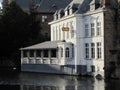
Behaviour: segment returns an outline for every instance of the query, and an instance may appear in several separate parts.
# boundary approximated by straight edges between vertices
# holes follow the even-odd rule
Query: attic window
[[[58,11],[59,16],[60,18],[64,16],[64,10],[62,9]]]
[[[55,20],[58,19],[58,11],[56,11],[54,15],[54,18]]]
[[[90,11],[94,11],[96,9],[100,7],[100,2],[101,4],[100,0],[99,2],[95,0],[92,0],[90,4]]]
[[[42,16],[42,22],[46,22],[47,20],[47,16]]]
[[[74,13],[77,9],[78,11],[78,4],[73,4],[70,8],[72,9],[72,13]]]
[[[69,8],[70,10],[70,6],[67,6],[65,10],[65,16],[69,15],[70,13]]]

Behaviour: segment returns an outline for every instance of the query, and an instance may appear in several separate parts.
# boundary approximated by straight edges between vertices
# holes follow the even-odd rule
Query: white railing
[[[58,59],[56,58],[53,59],[52,58],[50,63],[53,64],[58,64]]]
[[[56,58],[50,58],[52,59],[46,58],[43,59],[39,58],[35,58],[37,59],[32,58],[28,59],[30,58],[25,58],[21,59],[21,64],[58,64],[58,59]]]

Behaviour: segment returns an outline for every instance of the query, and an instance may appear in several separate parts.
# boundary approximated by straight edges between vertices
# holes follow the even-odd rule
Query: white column
[[[34,50],[34,63],[38,62],[36,60],[36,50]]]
[[[58,64],[60,64],[61,56],[61,48],[59,48],[58,51]]]
[[[23,62],[23,50],[21,50],[21,65]]]
[[[63,52],[63,60],[64,66],[66,64],[66,60],[65,53],[65,47],[64,45]]]
[[[30,55],[30,51],[27,51],[27,60],[28,58],[27,63],[29,63],[29,62],[30,58],[29,60],[30,56],[29,53]]]
[[[44,55],[43,54],[43,50],[41,50],[41,63],[43,63],[43,59]]]
[[[49,64],[51,64],[51,50],[48,50],[48,54]]]

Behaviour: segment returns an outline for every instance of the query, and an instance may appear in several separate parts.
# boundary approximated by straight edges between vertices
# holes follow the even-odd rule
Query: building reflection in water
[[[105,90],[105,87],[104,80],[98,80],[88,77],[90,78],[84,77],[68,76],[61,75],[63,76],[55,75],[50,75],[45,76],[41,76],[39,77],[40,76],[36,77],[39,78],[31,81],[29,80],[29,85],[24,85],[26,84],[28,84],[24,82],[23,85],[20,85],[20,90]],[[33,82],[34,84],[34,85],[31,83],[30,82]],[[31,77],[30,75],[29,77]]]
[[[110,80],[106,82],[103,80],[97,80],[93,78],[89,77],[74,76],[58,75],[53,75],[33,73],[22,73],[17,76],[16,77],[12,75],[13,76],[8,75],[10,76],[0,77],[0,90],[120,90],[120,80]]]

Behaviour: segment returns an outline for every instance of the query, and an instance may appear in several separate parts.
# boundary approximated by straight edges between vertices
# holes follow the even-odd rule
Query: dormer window
[[[69,7],[67,10],[67,15],[69,15]]]
[[[95,9],[95,0],[92,0],[90,4],[90,11],[94,11]]]
[[[70,14],[70,10],[69,12],[70,8],[70,6],[68,6],[67,8],[66,6],[65,12],[65,16],[66,16]]]
[[[79,9],[76,7],[77,8],[73,8],[72,11],[73,13]]]
[[[62,9],[61,8],[58,12],[58,18],[60,18],[64,16],[64,10]]]
[[[100,2],[97,0],[92,0],[90,4],[90,11],[94,11],[95,10],[99,7],[100,7]]]
[[[78,10],[78,8],[79,4],[73,4],[72,7],[72,13],[73,13]]]
[[[65,14],[63,10],[61,13],[61,17],[63,17]]]
[[[47,16],[42,16],[42,22],[47,22]]]
[[[78,10],[78,5],[80,4],[72,4],[69,8],[69,14],[73,14],[74,13]]]
[[[54,15],[54,20],[57,20],[58,18],[58,11],[56,11]]]

